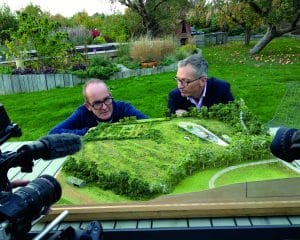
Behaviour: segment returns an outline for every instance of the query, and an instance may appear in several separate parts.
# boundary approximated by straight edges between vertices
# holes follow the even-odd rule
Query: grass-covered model
[[[111,190],[118,194],[122,194],[134,199],[143,199],[170,192],[179,181],[198,170],[210,167],[228,166],[242,162],[259,160],[268,158],[270,138],[263,130],[260,124],[249,112],[243,101],[237,101],[226,105],[221,104],[213,106],[209,111],[204,107],[199,111],[191,111],[188,115],[178,118],[151,119],[147,120],[126,119],[122,122],[113,124],[102,124],[93,129],[83,138],[84,146],[82,150],[68,159],[63,170],[70,175],[76,176],[96,185],[101,188]],[[217,144],[216,138],[227,144]],[[199,133],[199,129],[205,131]]]

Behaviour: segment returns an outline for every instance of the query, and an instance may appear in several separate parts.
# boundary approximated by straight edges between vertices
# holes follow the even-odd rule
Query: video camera
[[[271,144],[270,149],[274,156],[275,156],[285,161],[290,162],[291,162],[295,160],[300,159],[300,130],[294,128],[280,127],[277,131],[273,140]]]
[[[1,118],[0,125],[0,145],[3,143],[11,137],[19,137],[22,135],[21,130],[18,125],[10,121],[10,120],[5,110],[3,105],[0,102],[0,120]]]
[[[13,167],[21,167],[21,172],[32,172],[33,160],[40,159],[49,160],[75,153],[81,149],[81,140],[79,136],[71,134],[54,135],[44,137],[30,145],[24,145],[15,152],[7,151],[2,153],[0,149],[0,240],[17,239],[31,239],[28,234],[32,226],[33,221],[37,221],[42,215],[46,214],[52,205],[60,199],[62,192],[59,182],[53,177],[49,175],[42,175],[30,182],[24,187],[20,187],[14,193],[11,184],[7,176],[8,170]],[[71,226],[55,235],[52,234],[51,239],[73,239],[99,239],[102,232],[102,227],[98,222],[94,221],[85,229],[73,229]],[[0,145],[11,137],[18,137],[22,135],[21,130],[16,123],[11,122],[2,104],[0,104]],[[40,237],[34,239],[42,239]]]

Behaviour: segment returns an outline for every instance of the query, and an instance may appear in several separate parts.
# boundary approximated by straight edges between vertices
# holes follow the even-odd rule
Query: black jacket
[[[234,98],[231,92],[230,88],[230,84],[222,80],[220,80],[216,78],[209,78],[207,81],[206,91],[206,95],[204,99],[203,100],[203,106],[210,107],[214,104],[223,103],[225,104],[231,101],[234,101]],[[178,109],[188,110],[190,107],[194,107],[194,103],[193,105],[186,97],[182,97],[178,88],[175,88],[177,89],[173,89],[169,94],[168,103],[169,112],[173,114]]]

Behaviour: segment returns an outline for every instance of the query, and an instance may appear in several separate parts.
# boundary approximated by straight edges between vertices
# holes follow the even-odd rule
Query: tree
[[[135,12],[130,9],[126,9],[125,11],[124,18],[124,22],[128,30],[128,38],[127,40],[140,37],[144,32],[144,30],[141,16],[139,15]]]
[[[105,16],[103,19],[100,26],[101,34],[106,40],[110,41],[125,42],[128,40],[129,36],[128,32],[128,28],[126,24],[126,21],[124,21],[125,17],[123,15],[119,14],[113,14],[115,15]]]
[[[283,34],[291,32],[297,29],[297,24],[299,24],[300,14],[300,0],[242,0],[248,3],[251,8],[262,18],[264,22],[267,26],[267,31],[263,37],[250,51],[250,54],[256,54],[260,52],[265,46],[275,38],[283,35]]]
[[[166,0],[119,0],[120,3],[126,6],[136,12],[141,16],[144,28],[145,28],[147,33],[147,37],[151,38],[157,34],[158,30],[159,27],[158,22],[155,16],[155,13],[158,7],[164,3],[168,1]]]
[[[18,23],[16,18],[12,13],[9,7],[5,4],[3,4],[0,8],[0,43],[4,43],[5,40],[10,40],[10,36],[9,32],[17,30],[18,26]]]
[[[119,1],[119,2],[138,14],[141,17],[144,29],[145,29],[147,37],[150,38],[157,36],[160,32],[161,27],[160,20],[165,19],[169,15],[174,16],[173,13],[174,8],[171,6],[179,6],[184,9],[188,6],[189,1],[187,0],[148,0],[111,0],[111,2]],[[176,18],[172,20],[176,23]],[[181,11],[177,11],[179,15]]]
[[[178,28],[178,24],[183,20],[187,20],[187,15],[189,11],[192,7],[191,1],[185,0],[169,0],[169,1],[161,6],[157,11],[157,18],[159,22],[159,34],[162,35],[174,35],[174,33],[177,33]]]
[[[45,67],[63,68],[66,63],[72,46],[67,40],[67,33],[56,31],[58,24],[49,18],[49,14],[42,12],[39,6],[29,5],[26,8],[19,12],[17,12],[17,16],[19,27],[17,31],[11,33],[11,41],[6,41],[5,44],[8,48],[10,57],[18,58],[23,60],[28,57],[28,51],[32,50],[36,50],[37,60],[31,63],[36,70],[40,70]]]
[[[95,28],[92,18],[90,17],[86,11],[82,11],[77,13],[71,17],[72,21],[74,22],[76,26],[80,26],[90,30],[94,28]]]
[[[188,22],[192,25],[198,28],[205,28],[209,26],[211,9],[211,4],[206,1],[207,0],[199,0],[190,10],[188,13],[187,18]]]
[[[60,27],[68,27],[72,26],[71,20],[67,18],[60,14],[56,14],[53,16],[54,15],[50,16],[51,20],[52,20],[58,23]]]
[[[228,25],[230,27],[232,27],[236,25],[241,27],[244,31],[245,36],[244,43],[245,45],[249,45],[251,36],[251,31],[256,28],[260,26],[262,23],[262,21],[259,15],[252,10],[250,6],[246,3],[239,0],[232,0],[228,1],[220,0],[215,0],[214,3],[215,7],[217,7],[218,17],[219,15],[218,20],[224,24],[224,23]]]

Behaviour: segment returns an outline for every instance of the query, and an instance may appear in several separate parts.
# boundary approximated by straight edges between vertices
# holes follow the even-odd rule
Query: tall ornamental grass
[[[172,53],[176,50],[176,45],[172,38],[160,39],[152,39],[150,40],[146,38],[141,38],[140,40],[134,41],[131,43],[130,50],[130,55],[133,60],[140,62],[149,62],[154,61],[159,62],[166,56]]]

